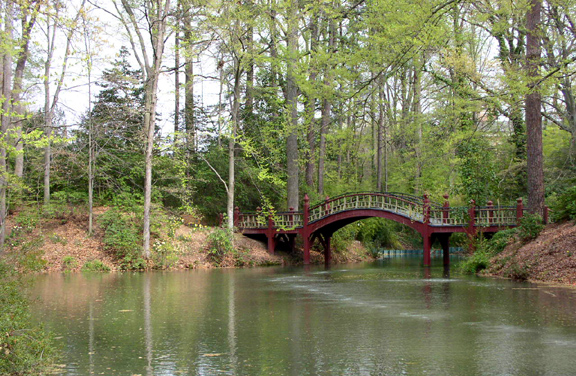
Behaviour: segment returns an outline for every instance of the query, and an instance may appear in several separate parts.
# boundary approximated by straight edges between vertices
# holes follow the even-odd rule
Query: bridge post
[[[328,235],[324,234],[324,240],[325,238],[324,245],[324,250],[325,266],[329,266],[330,265],[332,260],[331,245],[331,235]]]
[[[520,221],[523,216],[523,210],[524,208],[523,203],[523,199],[518,197],[517,202],[516,215],[517,223],[515,224],[519,225]]]
[[[233,217],[233,221],[234,227],[238,227],[238,225],[240,217],[240,212],[239,207],[235,207]]]
[[[471,200],[470,201],[470,206],[468,210],[469,218],[469,226],[468,231],[470,235],[470,236],[474,236],[476,232],[475,226],[476,220],[475,221],[476,213],[476,203],[474,199],[473,199]]]
[[[450,235],[452,234],[442,234],[438,236],[438,238],[443,250],[443,263],[445,266],[449,265],[450,261],[449,254],[449,243]]]
[[[430,222],[430,200],[427,193],[423,195],[424,200],[423,209],[423,221],[427,226]]]
[[[309,223],[309,211],[310,207],[309,198],[307,194],[305,194],[304,198],[304,202],[303,225],[302,232],[301,234],[303,238],[304,254],[304,265],[310,264],[310,250],[311,246],[309,228],[308,229]]]
[[[275,236],[274,222],[272,216],[273,215],[269,215],[268,220],[268,228],[267,232],[268,244],[268,250],[269,254],[274,254],[275,250],[276,241]]]
[[[492,225],[494,222],[494,209],[493,211],[494,204],[493,206],[493,201],[489,200],[487,204],[488,208],[488,221],[489,225]]]
[[[443,195],[443,196],[445,200],[443,208],[442,216],[443,218],[443,224],[447,224],[448,222],[450,209],[450,205],[448,199],[449,199],[449,195],[447,193]]]
[[[424,262],[424,266],[431,266],[431,252],[432,238],[431,233],[430,235],[426,229],[426,234],[423,234],[423,243]]]

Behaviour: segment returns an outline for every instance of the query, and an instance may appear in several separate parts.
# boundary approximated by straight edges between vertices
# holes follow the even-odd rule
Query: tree
[[[150,256],[150,218],[152,195],[152,170],[158,85],[167,34],[167,26],[171,10],[170,5],[170,0],[160,0],[146,1],[137,7],[127,0],[121,0],[121,9],[115,0],[114,4],[119,18],[129,36],[132,49],[144,75],[145,99],[143,128],[146,140],[145,159],[144,203],[143,226],[143,255],[147,260]],[[145,34],[150,42],[146,42]]]
[[[540,78],[541,36],[541,12],[542,4],[541,0],[531,0],[526,16],[527,41],[526,62],[527,75],[529,80],[528,87],[529,91],[526,97],[525,104],[527,135],[528,199],[529,209],[531,213],[535,213],[544,216],[544,184],[543,167],[542,134],[541,97],[538,81]]]

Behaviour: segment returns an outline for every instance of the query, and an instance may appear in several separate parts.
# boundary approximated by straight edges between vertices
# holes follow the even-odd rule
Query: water
[[[453,375],[576,375],[576,289],[556,287],[537,287],[531,284],[446,274],[442,268],[423,269],[420,258],[393,258],[370,264],[341,266],[326,270],[322,268],[275,268],[115,274],[57,274],[38,277],[31,292],[38,298],[33,307],[36,317],[56,334],[64,354],[61,375]]]

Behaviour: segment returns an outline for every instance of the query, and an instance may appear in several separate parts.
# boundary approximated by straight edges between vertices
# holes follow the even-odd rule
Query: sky
[[[95,83],[101,80],[103,70],[110,68],[122,46],[126,46],[132,54],[129,41],[121,24],[109,13],[114,11],[111,0],[104,0],[96,2],[103,7],[108,11],[89,6],[89,15],[95,21],[88,25],[92,33],[79,32],[74,42],[75,52],[69,61],[64,87],[59,99],[58,108],[64,111],[66,125],[73,128],[79,123],[82,117],[88,110],[90,102],[89,91],[93,102],[100,89]],[[160,80],[158,94],[158,112],[161,114],[159,124],[164,135],[173,130],[174,98],[174,73],[163,73]],[[196,94],[200,99],[200,105],[212,105],[218,102],[219,83],[215,81],[197,78],[194,81]],[[46,54],[46,32],[45,25],[38,23],[31,52],[36,56],[32,59],[43,64]],[[30,88],[28,100],[33,111],[44,109],[44,90],[41,83],[37,83]],[[195,74],[206,76],[217,76],[215,65],[207,56],[200,56],[194,67]],[[57,36],[57,44],[52,71],[54,77],[60,75],[65,47],[65,38],[63,33]],[[167,70],[174,67],[174,43],[172,37],[167,42],[162,66]],[[87,64],[84,58],[88,49],[92,51],[92,65],[90,90]],[[79,1],[73,0],[69,11],[73,12],[78,9]],[[137,62],[132,55],[132,68],[138,68]],[[182,72],[179,79],[182,85],[185,78]],[[50,93],[54,94],[55,88],[52,84]],[[184,100],[181,95],[181,108]]]

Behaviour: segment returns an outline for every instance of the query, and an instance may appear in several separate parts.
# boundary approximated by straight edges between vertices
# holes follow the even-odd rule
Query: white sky
[[[74,44],[78,52],[70,58],[63,90],[60,95],[58,108],[66,113],[66,125],[74,127],[88,110],[89,104],[88,73],[87,64],[81,60],[86,53],[84,42],[84,34],[79,34]],[[92,102],[100,89],[95,83],[101,80],[102,71],[111,68],[113,62],[116,58],[121,46],[126,46],[133,56],[129,42],[125,34],[124,29],[113,16],[101,10],[91,7],[90,16],[98,19],[93,25],[102,25],[101,30],[96,37],[98,43],[90,42],[93,52],[93,66],[91,74]],[[158,125],[165,134],[171,132],[173,128],[174,98],[174,73],[164,73],[161,77],[158,93],[158,112],[160,116]],[[200,105],[212,105],[217,103],[219,87],[218,82],[197,78],[195,80],[195,93],[200,99]],[[36,33],[31,51],[40,55],[33,58],[44,62],[46,45],[45,26],[39,22],[36,29]],[[33,111],[44,108],[44,90],[41,82],[33,87],[29,95],[30,106]],[[200,62],[194,65],[195,74],[206,76],[217,76],[214,62],[206,57],[201,57]],[[52,73],[55,78],[60,75],[65,38],[61,33],[58,37],[58,45],[53,64]],[[164,67],[170,68],[174,67],[174,50],[173,37],[167,41],[163,63]],[[108,5],[108,9],[111,13],[114,9],[109,0],[103,0],[98,3],[103,6]],[[140,68],[134,58],[131,62],[134,69]],[[180,73],[181,86],[184,82],[184,73]],[[53,96],[55,89],[53,85],[50,92]],[[181,110],[183,106],[183,100],[181,96]],[[43,72],[43,67],[36,68]],[[70,3],[78,3],[75,0]]]

